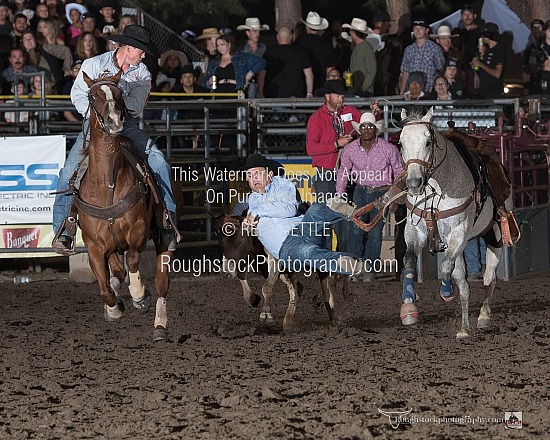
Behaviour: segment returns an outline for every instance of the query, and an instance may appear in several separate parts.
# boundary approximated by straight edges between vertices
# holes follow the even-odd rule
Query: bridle
[[[116,106],[118,102],[115,98],[106,99],[101,113],[96,107],[95,104],[96,95],[92,93],[96,87],[100,87],[104,85],[111,86],[116,86],[117,83],[111,80],[100,80],[100,81],[93,83],[88,92],[88,97],[89,105],[87,113],[92,109],[100,125],[102,131],[109,136],[113,136],[111,133],[109,128],[106,124],[102,113],[108,108],[108,105],[112,103]],[[126,108],[122,100],[122,107],[121,114],[123,117],[126,113]]]
[[[414,120],[409,122],[406,118],[402,125],[403,127],[413,125],[425,125],[429,131],[430,135],[431,150],[427,161],[419,159],[409,159],[404,165],[404,170],[408,170],[408,166],[412,164],[417,164],[421,166],[426,169],[426,173],[428,178],[432,176],[437,169],[441,166],[446,157],[448,152],[446,144],[444,148],[445,152],[443,157],[440,162],[434,165],[435,157],[435,150],[437,149],[443,152],[443,147],[439,147],[435,134],[435,130],[432,124],[428,122]]]

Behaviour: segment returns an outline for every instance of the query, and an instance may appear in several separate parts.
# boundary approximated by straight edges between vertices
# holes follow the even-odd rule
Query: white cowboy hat
[[[322,30],[327,29],[329,25],[328,21],[324,18],[320,17],[320,15],[314,11],[310,11],[307,15],[306,19],[301,21],[308,27],[315,30]]]
[[[367,122],[371,123],[376,126],[378,134],[379,133],[381,132],[383,128],[383,124],[382,120],[378,121],[376,119],[374,115],[370,112],[366,112],[364,113],[363,113],[360,119],[359,123],[352,121],[351,123],[353,127],[358,134],[360,133],[360,126],[365,123]]]
[[[76,3],[69,3],[65,5],[65,7],[66,17],[69,23],[73,25],[73,23],[70,17],[70,12],[73,8],[79,11],[81,15],[87,12],[87,8],[83,5]]]
[[[246,18],[245,23],[244,25],[239,25],[236,29],[240,31],[243,30],[259,30],[257,31],[269,30],[269,26],[264,24],[265,25],[261,25],[260,22],[259,18],[255,17],[249,17],[251,18]]]
[[[348,28],[365,34],[369,34],[373,33],[372,29],[368,27],[367,23],[365,20],[358,18],[353,18],[351,24],[344,24],[343,23],[342,28]]]
[[[433,39],[436,39],[440,37],[449,37],[453,38],[458,36],[457,34],[453,35],[451,32],[451,28],[450,27],[446,25],[441,25],[437,30],[436,34],[432,34],[429,36]]]

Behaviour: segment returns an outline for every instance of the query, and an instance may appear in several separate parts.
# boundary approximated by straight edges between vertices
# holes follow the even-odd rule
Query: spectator
[[[102,0],[99,7],[99,12],[100,16],[96,19],[96,27],[100,34],[113,34],[119,26],[119,21],[116,17],[115,3],[111,0]]]
[[[481,59],[477,58],[473,58],[470,64],[479,67],[478,73],[480,85],[479,90],[479,97],[483,99],[494,99],[501,98],[503,93],[503,70],[505,63],[505,50],[499,43],[501,38],[498,26],[494,23],[485,23],[482,33],[484,45],[479,48]]]
[[[455,47],[453,47],[452,40],[460,37],[456,34],[451,34],[451,28],[445,25],[441,25],[437,30],[436,34],[431,34],[430,37],[436,40],[437,44],[441,47],[446,62],[450,59],[460,59],[461,55],[460,51]]]
[[[61,20],[63,16],[63,7],[62,3],[58,0],[46,0],[45,3],[48,8],[49,15],[48,13],[48,15],[50,19],[56,18],[59,20]]]
[[[23,111],[17,112],[4,112],[4,118],[6,123],[14,123],[18,122],[23,123],[28,123],[29,119],[29,111]],[[25,96],[27,92],[25,87],[25,83],[21,80],[19,80],[17,94],[19,99]],[[16,100],[7,100],[4,104],[15,104]],[[12,83],[11,88],[11,94],[15,95],[14,83]]]
[[[247,36],[247,40],[241,49],[242,52],[249,53],[257,56],[262,58],[266,50],[266,45],[259,41],[260,37],[260,32],[263,31],[269,30],[269,25],[262,25],[257,17],[252,17],[250,18],[246,18],[244,25],[239,25],[237,28],[238,32],[244,30]]]
[[[96,21],[95,15],[89,12],[83,14],[81,18],[82,24],[82,29],[83,33],[90,33],[94,36],[95,42],[98,52],[98,53],[102,53],[106,51],[107,42],[105,38],[101,38],[101,34],[95,25]]]
[[[270,98],[313,97],[313,73],[306,52],[301,48],[292,44],[292,36],[290,28],[283,26],[277,31],[277,46],[270,46],[264,56],[266,63],[266,85],[264,89],[265,96]]]
[[[266,63],[264,59],[242,52],[234,52],[234,39],[228,35],[222,35],[216,39],[217,54],[213,60],[208,64],[208,70],[204,79],[204,86],[211,89],[213,82],[212,76],[216,76],[217,80],[217,92],[235,92],[239,89],[243,89],[251,80],[256,75],[265,68]]]
[[[336,191],[342,198],[349,199],[345,189],[349,181],[356,186],[353,192],[353,201],[359,208],[379,198],[389,189],[393,181],[402,170],[403,166],[400,154],[394,145],[378,137],[382,129],[382,121],[377,121],[374,113],[366,112],[361,117],[359,122],[351,121],[352,125],[359,134],[359,138],[348,145],[343,149],[337,178]],[[347,240],[347,250],[364,261],[366,269],[362,274],[363,281],[371,281],[374,275],[372,266],[376,260],[380,260],[382,241],[383,222],[379,222],[371,231],[365,234],[361,229],[354,225],[350,227]],[[376,208],[369,213],[363,216],[362,221],[366,222],[371,221],[378,212]],[[358,281],[359,276],[354,276],[352,280]],[[365,235],[367,240],[364,245]]]
[[[445,64],[444,75],[446,79],[449,84],[449,91],[454,99],[464,99],[467,95],[465,88],[464,82],[458,76],[458,60],[453,59],[449,59]]]
[[[361,96],[372,96],[374,89],[374,82],[376,74],[376,58],[371,44],[365,40],[367,35],[373,32],[367,25],[367,21],[357,18],[353,18],[351,24],[343,24],[342,28],[350,29],[350,33],[354,46],[351,56],[350,63],[350,68],[352,76],[352,89],[355,94]]]
[[[82,29],[81,15],[88,11],[87,10],[86,7],[80,4],[76,3],[68,3],[65,7],[66,14],[66,18],[69,23],[66,32],[66,44],[74,51],[78,37],[82,34],[83,30]]]
[[[45,77],[44,86],[44,90],[42,90],[42,80],[41,75],[35,75],[30,82],[30,96],[42,96],[51,95],[55,93],[54,84],[50,81],[46,75]]]
[[[120,17],[118,29],[117,33],[120,35],[124,30],[125,27],[130,24],[136,24],[136,16],[134,15],[128,14],[124,14]]]
[[[527,75],[528,79],[528,88],[530,94],[544,93],[548,93],[548,85],[543,82],[542,75],[547,76],[543,73],[545,60],[550,59],[550,19],[541,28],[541,37],[537,39],[539,33],[531,31],[535,41],[526,50],[524,54],[524,71]],[[540,20],[533,20],[532,27],[538,28]]]
[[[59,36],[57,30],[55,23],[52,19],[39,19],[37,26],[37,37],[39,44],[50,44],[65,45],[64,39]]]
[[[424,19],[417,19],[413,21],[413,29],[415,41],[405,49],[401,66],[402,73],[400,91],[402,95],[405,91],[409,74],[414,71],[420,71],[426,74],[423,91],[426,93],[432,90],[436,74],[443,68],[445,61],[441,48],[435,43],[428,39],[429,31],[429,27],[428,22]]]
[[[541,92],[544,94],[550,94],[550,58],[546,58],[543,64],[543,70],[541,76]]]
[[[13,30],[13,26],[10,20],[10,8],[8,4],[2,1],[0,4],[0,35],[11,35]]]
[[[314,76],[314,89],[321,88],[324,83],[328,70],[335,67],[336,63],[333,49],[329,42],[321,37],[319,33],[328,28],[328,21],[315,12],[310,11],[307,16],[302,22],[305,26],[306,33],[295,40],[295,44],[307,51]]]
[[[14,47],[22,47],[21,39],[24,32],[28,30],[28,21],[26,15],[19,13],[14,16],[13,25],[13,29],[11,33],[12,39],[13,37]]]
[[[181,76],[182,67],[188,64],[188,60],[186,56],[183,52],[174,50],[169,50],[161,54],[159,61],[160,71],[157,76],[156,82],[157,86],[162,82],[169,82],[169,90],[172,89]]]
[[[36,68],[27,64],[24,49],[18,48],[12,48],[10,52],[8,60],[10,65],[2,71],[2,94],[9,94],[11,90],[11,86],[14,79],[14,74],[21,73],[32,73],[37,72]],[[21,78],[25,85],[25,93],[28,93],[30,80],[31,79],[27,76]]]
[[[434,89],[431,93],[427,95],[426,99],[431,100],[450,100],[454,98],[449,90],[449,83],[444,75],[440,75],[436,77],[434,85]]]
[[[74,58],[79,59],[85,60],[93,57],[99,53],[96,43],[96,40],[92,34],[88,32],[84,32],[84,33],[80,35],[77,41],[76,51],[73,55]]]
[[[47,72],[47,76],[49,80],[54,82],[58,90],[62,89],[64,82],[64,77],[70,75],[72,56],[70,50],[67,46],[46,43],[41,46],[38,46],[36,39],[31,31],[26,31],[22,38],[23,45],[27,53],[29,64],[34,66],[39,70],[43,70]]]
[[[80,71],[82,64],[82,60],[78,59],[72,63],[71,71],[70,80],[66,81],[61,92],[62,95],[70,95],[72,87],[77,76]],[[66,120],[74,122],[81,121],[83,120],[83,116],[75,109],[71,111],[64,111],[63,114]]]
[[[216,43],[217,38],[221,35],[216,28],[206,28],[201,32],[203,33],[196,38],[197,47],[204,53],[205,57],[203,62],[202,71],[205,75],[208,70],[208,65],[210,60],[214,58],[217,52]]]
[[[328,70],[326,78],[327,81],[330,80],[342,79],[342,75],[341,75],[340,71],[335,68],[333,68]]]
[[[343,20],[334,20],[331,25],[331,30],[332,34],[331,41],[331,46],[333,47],[335,59],[335,68],[341,73],[346,72],[349,68],[352,50],[351,45],[351,38],[346,32],[342,30]]]
[[[477,15],[474,9],[471,5],[467,4],[461,8],[461,20],[458,27],[452,33],[458,33],[462,41],[462,58],[459,62],[459,69],[465,72],[466,76],[466,90],[469,95],[465,97],[473,98],[475,94],[474,77],[475,79],[475,71],[471,69],[470,62],[478,53],[478,41],[481,37],[481,29],[478,25],[477,20]]]
[[[197,83],[198,76],[197,74],[197,70],[193,68],[192,64],[186,64],[181,70],[181,75],[178,83],[173,87],[172,91],[175,93],[184,93],[188,94],[195,93],[205,93],[209,90],[205,88]],[[199,111],[202,113],[202,110]]]
[[[408,76],[406,86],[407,91],[403,95],[404,100],[411,100],[413,101],[423,99],[425,96],[424,89],[424,85],[426,81],[426,76],[424,72],[417,71],[415,72],[411,72]]]

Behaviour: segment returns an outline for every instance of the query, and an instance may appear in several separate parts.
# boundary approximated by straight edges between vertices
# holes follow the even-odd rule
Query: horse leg
[[[495,289],[496,285],[496,271],[502,252],[502,248],[495,248],[489,245],[487,246],[486,267],[484,277],[484,282],[485,294],[484,301],[479,314],[477,325],[478,328],[488,328],[490,325],[490,317],[491,313],[490,306],[490,300]]]
[[[154,325],[153,340],[155,341],[163,341],[168,339],[168,334],[167,330],[168,326],[168,321],[166,297],[168,292],[170,280],[169,277],[169,269],[171,266],[171,262],[173,255],[173,251],[166,251],[160,242],[155,244],[157,256],[155,283],[158,298],[157,299]]]
[[[416,272],[416,268],[417,258],[426,242],[426,237],[421,241],[418,233],[416,229],[408,224],[405,227],[405,239],[407,247],[404,258],[403,281],[402,299],[403,303],[400,310],[400,318],[403,325],[413,325],[417,323],[419,315],[418,310],[415,304],[417,296],[414,290],[414,283]]]
[[[294,318],[296,310],[297,304],[297,299],[301,294],[303,287],[301,283],[297,279],[296,274],[292,273],[281,273],[280,278],[287,287],[289,294],[289,303],[284,317],[283,324],[283,332],[287,332],[291,330],[293,326],[294,322]]]
[[[247,280],[248,273],[245,269],[242,273],[238,268],[236,274],[240,282],[243,290],[243,298],[246,303],[255,308],[260,304],[261,300],[260,296],[252,292],[252,291]],[[243,259],[239,261],[244,261]]]
[[[109,269],[106,257],[97,244],[88,244],[89,263],[92,270],[97,279],[100,291],[100,295],[104,308],[104,318],[108,321],[115,320],[123,316],[124,311],[124,305],[121,299],[117,297],[109,282]]]
[[[115,253],[110,256],[108,260],[110,271],[111,276],[110,281],[110,285],[118,298],[119,295],[120,286],[124,280],[126,275],[126,271],[123,263],[118,256],[119,255]]]
[[[450,278],[451,274],[458,290],[461,305],[462,319],[461,330],[455,335],[459,339],[470,337],[469,315],[469,305],[470,287],[465,275],[465,264],[463,254],[463,246],[458,256],[453,253],[450,255],[445,254],[440,269],[442,276],[442,285],[440,293],[441,297],[445,300],[445,293],[449,291],[451,296],[446,298],[455,298],[458,292],[453,292],[453,287]]]
[[[145,311],[149,308],[151,300],[150,292],[146,289],[141,279],[139,270],[140,252],[134,248],[130,248],[125,255],[129,270],[129,289],[132,299],[133,307],[139,310]]]
[[[274,285],[279,277],[280,272],[278,266],[276,259],[271,254],[267,253],[268,263],[268,276],[262,288],[262,293],[264,301],[260,315],[260,321],[266,321],[270,322],[274,320],[271,312],[271,307],[270,303]]]
[[[323,294],[324,303],[326,308],[329,320],[329,331],[337,333],[340,331],[338,325],[337,320],[334,313],[334,292],[333,294],[334,281],[333,276],[322,272],[318,274]]]

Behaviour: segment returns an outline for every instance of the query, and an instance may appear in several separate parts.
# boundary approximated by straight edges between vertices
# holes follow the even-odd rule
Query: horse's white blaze
[[[130,281],[129,290],[132,297],[135,301],[139,301],[144,298],[145,292],[145,287],[142,282],[140,276],[139,270],[135,273],[129,273],[129,279]]]
[[[154,324],[155,328],[159,326],[164,327],[162,328],[167,329],[168,322],[166,302],[165,298],[158,298],[156,305],[156,311],[155,320]]]
[[[101,88],[103,92],[104,92],[106,96],[106,100],[108,107],[108,115],[113,121],[116,127],[121,127],[120,113],[116,110],[114,98],[111,89],[106,85],[102,85]]]

